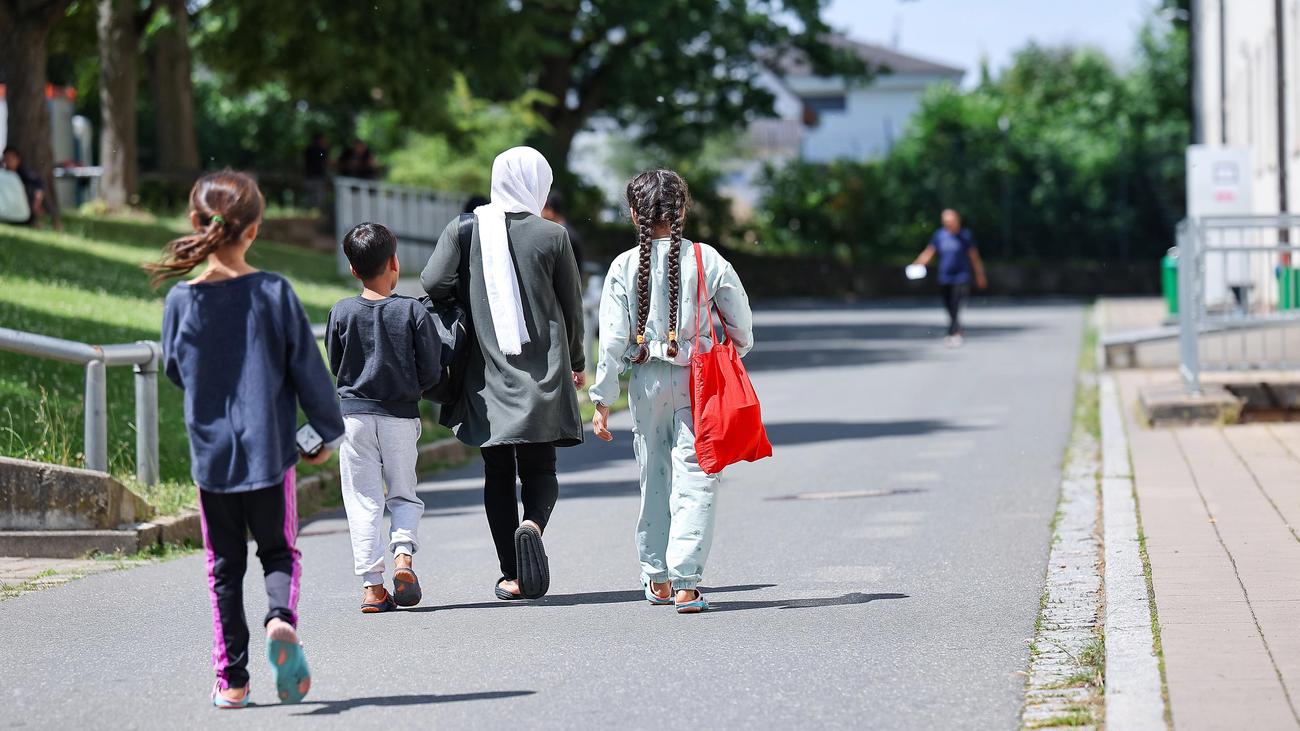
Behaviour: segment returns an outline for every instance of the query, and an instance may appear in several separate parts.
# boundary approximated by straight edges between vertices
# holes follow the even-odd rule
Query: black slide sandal
[[[549,589],[549,564],[542,540],[541,533],[531,525],[522,525],[515,531],[515,544],[520,588],[522,596],[529,599],[535,599],[544,596]]]
[[[409,607],[416,606],[422,600],[422,591],[418,578],[412,568],[397,568],[394,573],[394,587],[393,598],[396,605],[400,607]]]
[[[507,581],[507,577],[503,576],[497,580],[495,587],[495,594],[498,599],[509,601],[523,599],[522,595],[518,594],[514,594],[501,587],[502,582]]]

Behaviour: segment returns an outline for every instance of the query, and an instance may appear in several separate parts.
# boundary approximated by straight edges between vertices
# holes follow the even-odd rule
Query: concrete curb
[[[22,557],[79,558],[91,553],[134,553],[152,545],[190,543],[197,546],[202,544],[201,518],[197,510],[189,510],[177,515],[159,518],[122,530],[20,531],[0,531],[0,555]],[[301,478],[297,484],[298,511],[300,518],[307,518],[321,511],[330,495],[338,490],[339,478],[337,470]],[[426,471],[440,465],[461,463],[471,454],[466,446],[453,437],[419,447],[417,470]]]
[[[1108,372],[1100,375],[1099,392],[1103,458],[1102,488],[1105,559],[1105,635],[1106,657],[1105,690],[1105,719],[1107,727],[1119,729],[1166,729],[1159,663],[1154,648],[1150,602],[1140,550],[1137,507],[1122,409],[1114,376]]]

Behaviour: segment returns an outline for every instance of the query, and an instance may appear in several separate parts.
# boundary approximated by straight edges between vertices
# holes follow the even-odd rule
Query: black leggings
[[[944,305],[949,318],[949,326],[947,332],[949,336],[961,334],[960,319],[960,309],[967,294],[968,284],[945,284],[939,286]]]
[[[269,609],[262,624],[278,618],[296,627],[300,572],[300,555],[295,545],[298,528],[295,470],[290,468],[280,485],[250,491],[227,493],[199,490],[200,508],[214,629],[213,658],[216,673],[223,688],[242,688],[248,684],[249,632],[245,617],[243,588],[248,559],[248,534],[254,538],[264,577]]]
[[[517,560],[514,541],[514,533],[521,523],[516,493],[516,475],[522,483],[521,495],[524,508],[523,520],[532,520],[544,529],[558,499],[558,483],[556,475],[556,448],[549,444],[524,444],[484,447],[481,451],[485,467],[484,503],[488,521],[498,555],[502,575],[512,580],[517,578]]]

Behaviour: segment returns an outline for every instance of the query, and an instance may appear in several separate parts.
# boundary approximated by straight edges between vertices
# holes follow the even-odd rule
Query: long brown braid
[[[689,191],[686,183],[677,172],[660,169],[643,172],[628,183],[626,192],[629,205],[635,215],[638,230],[639,252],[637,291],[638,317],[636,334],[637,350],[632,359],[633,363],[643,363],[649,358],[647,327],[650,304],[650,275],[653,233],[655,229],[665,225],[669,227],[671,242],[669,261],[669,327],[667,356],[675,357],[679,350],[677,333],[681,278],[681,259],[682,223],[689,206]]]

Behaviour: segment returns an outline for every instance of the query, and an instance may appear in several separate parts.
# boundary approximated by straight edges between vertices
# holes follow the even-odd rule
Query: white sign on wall
[[[1187,199],[1187,215],[1192,218],[1211,215],[1232,215],[1252,213],[1252,191],[1253,179],[1252,156],[1250,148],[1192,145],[1187,148],[1186,159]]]
[[[1252,214],[1253,156],[1251,148],[1190,145],[1186,152],[1187,214],[1193,221],[1205,216]],[[1204,293],[1207,306],[1216,307],[1234,304],[1234,292],[1252,290],[1259,285],[1258,293],[1268,291],[1267,282],[1256,282],[1250,267],[1250,256],[1244,252],[1240,254],[1218,253],[1204,258]],[[1231,241],[1244,245],[1251,243],[1238,236]]]

